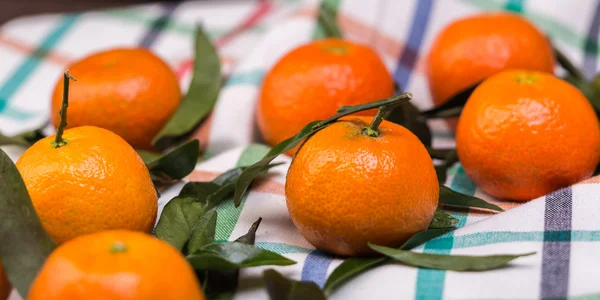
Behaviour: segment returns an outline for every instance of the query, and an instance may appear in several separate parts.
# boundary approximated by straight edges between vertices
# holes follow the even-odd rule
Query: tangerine
[[[76,238],[58,247],[48,258],[32,284],[29,295],[29,300],[78,299],[165,299],[189,299],[200,300],[204,298],[194,272],[181,253],[167,243],[151,236],[138,232],[123,230],[113,230],[100,232]]]
[[[368,135],[365,130],[373,117],[353,116],[343,118],[316,133],[305,142],[296,154],[287,173],[285,188],[287,206],[293,222],[301,234],[316,248],[343,256],[367,255],[371,253],[368,242],[391,247],[398,247],[414,234],[428,228],[438,204],[439,186],[433,163],[425,147],[416,136],[404,127],[384,120],[378,127],[379,136],[375,137]]]
[[[65,130],[63,136],[64,146],[57,147],[54,135],[41,139],[25,151],[15,164],[23,179],[37,213],[45,229],[58,244],[78,236],[108,229],[129,229],[150,232],[154,225],[157,212],[157,195],[148,170],[141,158],[127,142],[114,133],[102,128],[91,126],[85,126]]]
[[[431,95],[435,104],[440,105],[446,102],[453,96],[465,89],[502,70],[514,68],[535,70],[549,73],[553,73],[555,62],[552,48],[546,37],[534,25],[524,18],[516,14],[504,12],[498,13],[487,13],[466,17],[453,22],[443,29],[436,37],[429,51],[426,61],[426,71]]]
[[[291,137],[312,121],[324,119],[335,114],[339,107],[366,103],[392,96],[394,92],[394,84],[388,71],[377,53],[367,46],[340,39],[330,38],[310,42],[291,51],[278,61],[265,77],[260,94],[256,115],[260,131],[267,144],[273,146]],[[370,110],[359,114],[364,115],[374,115],[376,110]],[[290,156],[297,151],[297,147],[287,152]]]
[[[71,73],[75,74],[79,82],[70,89],[68,128],[90,125],[105,128],[119,135],[135,148],[152,149],[151,141],[174,113],[180,104],[181,98],[181,93],[178,81],[174,73],[163,60],[148,50],[141,48],[119,48],[93,54],[73,63],[68,67]],[[54,126],[58,127],[60,119],[59,112],[62,106],[63,76],[56,84],[52,97],[50,118]]]
[[[591,176],[600,158],[600,126],[594,110],[583,94],[572,85],[547,73],[524,70],[508,70],[490,77],[477,87],[468,100],[459,119],[456,134],[456,141],[458,156],[467,175],[482,189],[489,194],[498,198],[524,201],[533,199],[578,182]]]

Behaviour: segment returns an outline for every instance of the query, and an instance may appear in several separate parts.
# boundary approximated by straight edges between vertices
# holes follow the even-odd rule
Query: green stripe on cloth
[[[416,285],[415,299],[439,299],[443,298],[443,294],[445,281],[445,276],[446,272],[442,270],[422,269],[418,269]],[[455,242],[453,232],[450,232],[445,235],[443,240],[435,239],[424,244],[424,252],[428,253],[449,254],[454,247]],[[475,185],[466,175],[461,166],[457,170],[450,187],[454,190],[469,195],[473,195],[476,189]],[[463,227],[466,223],[468,215],[468,211],[452,213],[452,215],[459,220],[458,228]]]
[[[430,249],[443,249],[451,237],[453,240],[453,249],[475,247],[501,243],[522,242],[540,242],[544,241],[544,235],[552,241],[560,242],[565,241],[569,241],[568,236],[570,233],[570,242],[600,242],[600,231],[586,230],[575,230],[573,231],[554,231],[549,234],[542,231],[519,232],[513,231],[481,232],[458,236],[442,236],[428,242]]]
[[[596,55],[600,54],[600,49],[596,42],[588,40],[587,38],[580,35],[568,25],[557,20],[549,16],[535,12],[524,12],[523,15],[537,24],[544,32],[549,34],[551,38],[560,40],[571,46],[585,51],[586,53]],[[495,11],[505,9],[505,5],[504,1],[492,0],[487,1],[467,0],[462,0],[462,2],[486,11]]]
[[[306,248],[298,246],[291,245],[283,243],[273,242],[256,242],[254,245],[260,248],[274,252],[278,254],[287,254],[300,253],[307,254],[313,251],[313,249]],[[219,243],[228,242],[228,239],[217,239],[213,242]]]
[[[30,54],[8,78],[0,88],[0,113],[7,112],[3,115],[23,120],[31,117],[32,115],[25,112],[18,111],[9,105],[9,100],[27,80],[31,73],[34,72],[43,60],[43,59],[70,29],[79,17],[77,14],[63,16],[54,26],[47,35],[41,42],[34,52]]]
[[[290,245],[282,243],[266,242],[256,242],[256,246],[261,248],[267,250],[280,254],[284,254],[301,253],[307,254],[314,250],[297,246]]]
[[[217,221],[215,237],[216,240],[228,240],[236,225],[247,198],[245,195],[240,206],[236,208],[232,200],[230,199],[226,200],[217,206]],[[266,153],[271,149],[263,144],[253,144],[246,147],[242,152],[236,164],[236,167],[248,166],[262,159]]]
[[[522,13],[523,11],[524,4],[524,0],[507,0],[507,1],[504,7],[505,10],[512,11],[518,13]]]
[[[250,85],[259,86],[261,83],[265,74],[265,70],[256,69],[258,70],[253,70],[244,72],[234,73],[227,81],[225,85],[227,87],[237,85]]]

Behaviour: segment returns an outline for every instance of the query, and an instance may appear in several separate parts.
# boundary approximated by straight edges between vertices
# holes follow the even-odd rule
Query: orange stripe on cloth
[[[65,55],[60,55],[52,52],[42,53],[38,51],[33,47],[23,42],[4,36],[0,35],[0,45],[6,46],[23,54],[36,56],[39,58],[43,58],[49,62],[62,66],[70,64],[72,60]]]
[[[283,196],[285,193],[285,186],[277,181],[268,177],[262,177],[256,180],[256,182],[252,185],[251,190],[255,192],[269,193]],[[219,176],[222,173],[209,171],[194,170],[191,174],[184,178],[189,181],[210,181]]]

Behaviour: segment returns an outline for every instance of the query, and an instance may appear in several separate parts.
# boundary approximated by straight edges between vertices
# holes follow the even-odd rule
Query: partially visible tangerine
[[[310,42],[291,51],[278,61],[265,77],[260,94],[256,115],[260,131],[267,144],[273,146],[294,135],[310,122],[327,118],[335,114],[340,107],[361,104],[393,96],[394,84],[388,71],[378,54],[367,46],[340,39],[330,38]],[[358,114],[367,115],[374,115],[375,111],[371,110]],[[296,148],[287,152],[290,156],[296,152]]]
[[[186,299],[195,300],[203,300],[204,296],[192,268],[178,250],[163,241],[143,233],[123,230],[113,230],[100,232],[76,238],[58,247],[47,259],[30,288],[29,299],[34,300],[92,299],[139,300],[153,299],[174,300]]]
[[[546,37],[534,25],[524,18],[516,14],[504,12],[498,13],[485,13],[466,17],[455,21],[444,28],[436,37],[427,55],[426,65],[428,82],[433,100],[436,105],[441,105],[461,91],[500,71],[515,68],[539,71],[549,73],[553,73],[555,62],[552,48]]]

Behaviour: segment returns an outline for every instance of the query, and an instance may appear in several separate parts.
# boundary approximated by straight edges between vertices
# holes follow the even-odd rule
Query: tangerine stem
[[[67,144],[62,137],[64,130],[67,125],[67,116],[68,100],[69,84],[70,80],[78,81],[68,73],[68,69],[64,73],[63,92],[63,96],[62,107],[60,111],[60,121],[59,125],[57,129],[56,137],[54,143],[55,148],[58,148]]]
[[[364,128],[363,131],[364,134],[371,137],[377,137],[381,134],[378,128],[382,122],[393,109],[397,106],[403,103],[405,101],[396,101],[391,103],[387,103],[378,107],[378,111],[374,118],[369,126]],[[404,96],[409,101],[412,97],[412,93],[405,93]],[[344,108],[344,112],[348,111]]]
[[[314,130],[318,129],[335,122],[342,117],[350,115],[361,111],[365,111],[371,109],[383,107],[395,107],[412,99],[412,93],[407,92],[405,93],[396,95],[389,98],[363,104],[352,106],[343,106],[338,109],[337,114],[325,120],[320,121],[310,129]]]

